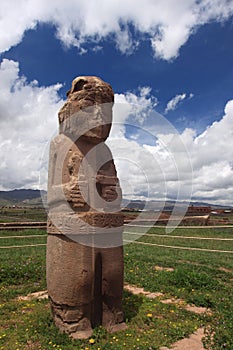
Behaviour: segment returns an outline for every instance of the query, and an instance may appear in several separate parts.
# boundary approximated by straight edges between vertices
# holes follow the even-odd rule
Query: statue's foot
[[[70,337],[74,339],[87,339],[92,336],[93,332],[93,330],[92,329],[88,329],[88,330],[77,331],[73,333],[70,334]]]

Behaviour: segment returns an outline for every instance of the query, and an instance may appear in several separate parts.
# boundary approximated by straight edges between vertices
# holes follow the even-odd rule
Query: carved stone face
[[[105,141],[109,134],[111,128],[112,118],[112,108],[114,100],[114,94],[110,85],[99,78],[95,77],[82,76],[76,78],[73,80],[71,89],[67,92],[68,100],[59,112],[60,131],[73,137],[81,135],[87,142],[95,143]]]
[[[83,138],[92,143],[99,143],[105,141],[109,135],[111,127],[112,119],[112,104],[107,103],[103,103],[105,104],[91,106],[86,109],[86,116],[85,121],[88,125],[88,129],[85,133],[84,131],[82,138]]]

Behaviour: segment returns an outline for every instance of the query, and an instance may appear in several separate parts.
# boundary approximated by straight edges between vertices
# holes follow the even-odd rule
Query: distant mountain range
[[[165,202],[161,201],[152,200],[148,202],[140,200],[131,200],[130,202],[124,199],[123,198],[122,205],[125,207],[143,210],[146,205],[146,210],[169,210],[167,211],[173,210],[174,206],[176,205],[177,212],[178,211],[183,209],[183,208],[187,209],[187,207],[192,205],[192,206],[196,207],[197,206],[209,206],[214,209],[220,208],[224,209],[228,208],[232,208],[229,206],[225,206],[216,204],[216,205],[205,202],[190,201],[192,202],[182,201],[166,200]],[[129,202],[129,204],[126,203]]]
[[[43,206],[42,202],[41,195],[46,195],[46,191],[35,190],[29,189],[16,189],[9,191],[0,191],[0,206],[10,206],[14,205],[25,206]],[[148,202],[140,200],[132,200],[130,201],[123,198],[122,202],[122,206],[125,207],[135,209],[143,210],[147,203],[147,209],[156,210],[161,210],[162,208],[166,210],[172,210],[175,204],[182,209],[183,207],[187,207],[187,205],[200,206],[210,206],[213,208],[229,208],[229,206],[214,205],[204,202],[192,202],[188,203],[184,201],[185,202],[166,201],[165,205],[162,201],[153,200]]]
[[[2,206],[17,205],[42,206],[42,204],[41,193],[42,195],[46,194],[46,191],[35,190],[29,189],[14,189],[16,190],[6,191],[0,191],[0,205]]]

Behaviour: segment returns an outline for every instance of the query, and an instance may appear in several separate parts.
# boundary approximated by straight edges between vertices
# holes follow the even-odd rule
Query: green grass
[[[0,222],[27,221],[46,221],[47,219],[47,214],[44,208],[39,209],[29,208],[4,208],[0,210]]]
[[[177,340],[187,336],[203,325],[206,330],[205,345],[208,350],[233,349],[233,290],[232,286],[233,274],[233,254],[186,250],[144,245],[134,243],[125,246],[125,282],[141,287],[147,291],[164,293],[164,298],[172,297],[184,299],[184,303],[192,303],[198,306],[206,306],[212,309],[212,316],[204,315],[199,315],[186,311],[183,304],[170,305],[161,303],[162,296],[153,300],[141,295],[136,296],[124,291],[124,308],[125,320],[128,326],[126,331],[110,334],[100,327],[95,330],[92,338],[84,341],[72,341],[67,335],[59,333],[52,320],[48,300],[18,301],[18,296],[46,289],[45,272],[45,246],[29,247],[9,249],[0,249],[0,310],[1,314],[0,329],[0,349],[4,350],[29,349],[95,349],[122,349],[157,350],[162,346],[169,346]],[[167,237],[163,237],[165,233],[162,228],[154,228],[149,231],[162,236],[141,236],[140,241],[156,244],[233,251],[233,241],[194,240],[185,237],[189,236],[196,237],[233,238],[232,228],[224,229],[197,228],[187,229],[178,228]],[[45,231],[39,230],[27,230],[23,231],[2,231],[0,236],[7,236],[41,234],[42,237],[0,239],[0,246],[45,243],[46,239]],[[155,266],[172,267],[173,271],[157,270]],[[177,235],[185,238],[173,238]]]

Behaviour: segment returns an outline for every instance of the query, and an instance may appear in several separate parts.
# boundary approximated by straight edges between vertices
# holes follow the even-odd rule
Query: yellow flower
[[[150,318],[154,317],[153,316],[152,313],[148,313],[146,316]]]
[[[91,338],[90,337],[89,342],[90,344],[94,344],[95,343],[95,339]]]

